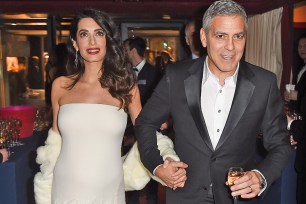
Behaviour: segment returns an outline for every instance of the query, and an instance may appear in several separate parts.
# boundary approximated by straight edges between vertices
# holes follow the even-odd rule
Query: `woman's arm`
[[[59,133],[57,120],[58,118],[58,114],[60,106],[59,99],[60,101],[60,97],[63,93],[64,89],[63,87],[64,77],[60,77],[56,79],[55,79],[53,83],[52,82],[51,100],[52,106],[53,118],[53,122],[52,127],[53,131]]]
[[[129,104],[128,109],[131,120],[134,126],[135,122],[135,121],[139,114],[142,108],[140,98],[140,93],[137,85],[135,85],[131,91],[132,97],[132,102]]]

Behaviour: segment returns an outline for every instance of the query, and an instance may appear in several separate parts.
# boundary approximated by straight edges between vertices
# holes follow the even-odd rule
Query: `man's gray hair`
[[[220,1],[215,1],[206,11],[203,16],[203,20],[202,25],[204,29],[206,34],[208,34],[209,31],[212,23],[212,19],[217,16],[227,16],[238,15],[243,17],[244,18],[245,30],[246,33],[247,29],[247,16],[245,11],[243,7],[237,3],[231,0],[218,0]]]

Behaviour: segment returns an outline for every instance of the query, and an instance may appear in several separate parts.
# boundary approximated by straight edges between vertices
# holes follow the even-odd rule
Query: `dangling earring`
[[[78,50],[76,50],[75,61],[74,59],[75,67],[76,69],[78,66]]]

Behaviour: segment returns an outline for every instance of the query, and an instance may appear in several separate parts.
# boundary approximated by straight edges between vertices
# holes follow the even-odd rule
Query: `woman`
[[[46,141],[46,146],[51,143],[58,144],[62,140],[61,148],[57,146],[49,151],[45,151],[46,155],[40,154],[41,148],[38,149],[37,163],[41,163],[41,172],[36,175],[34,180],[36,203],[49,203],[48,195],[52,193],[52,203],[91,203],[105,203],[120,204],[125,203],[123,171],[121,156],[121,146],[123,135],[126,125],[128,111],[133,124],[141,109],[139,93],[132,70],[128,65],[120,43],[119,33],[113,21],[103,12],[92,9],[85,9],[78,13],[72,22],[70,34],[71,40],[68,44],[69,57],[68,70],[68,77],[63,76],[58,78],[53,82],[52,91],[53,126]],[[36,184],[41,176],[54,181],[47,193]],[[186,181],[185,170],[177,171],[176,175],[182,182],[177,182],[178,186]],[[47,165],[41,162],[41,155],[48,158]],[[47,195],[41,199],[37,194]],[[61,140],[56,137],[60,132]],[[58,158],[49,158],[59,154]],[[56,162],[54,169],[52,162]],[[46,167],[51,163],[51,168]]]
[[[62,148],[54,170],[54,177],[52,189],[52,203],[74,202],[81,203],[125,203],[121,154],[121,143],[126,123],[127,115],[124,110],[128,110],[133,122],[141,109],[138,90],[135,86],[133,75],[126,62],[120,44],[119,34],[113,21],[103,12],[91,9],[87,9],[79,13],[72,22],[70,34],[71,41],[68,45],[69,52],[75,56],[75,66],[69,66],[71,75],[67,77],[59,77],[54,82],[52,88],[53,130],[62,134]]]

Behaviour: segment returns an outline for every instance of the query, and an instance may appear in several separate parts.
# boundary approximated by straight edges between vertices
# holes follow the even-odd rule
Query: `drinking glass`
[[[23,144],[20,139],[20,134],[22,126],[22,120],[17,118],[14,119],[15,129],[15,142],[16,146],[19,146],[23,145]]]
[[[243,168],[241,167],[230,167],[229,171],[228,172],[228,176],[227,180],[229,185],[230,186],[234,185],[234,181],[239,178],[243,176],[244,174]],[[238,204],[237,203],[238,196],[233,196],[234,204]]]

